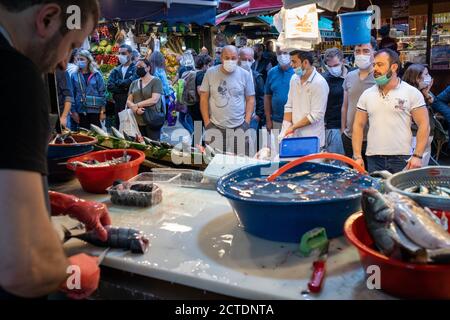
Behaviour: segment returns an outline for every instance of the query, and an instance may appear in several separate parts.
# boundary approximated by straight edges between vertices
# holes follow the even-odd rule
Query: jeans
[[[393,174],[403,171],[407,164],[408,159],[412,156],[407,155],[403,156],[404,155],[394,156],[386,156],[367,156],[367,165],[369,173],[373,173],[371,172],[386,170]]]
[[[154,141],[160,141],[161,139],[161,129],[159,130],[153,130],[148,126],[139,126],[139,129],[142,135]]]
[[[249,130],[250,126],[245,122],[239,127],[232,129],[223,129],[215,126],[211,121],[206,128],[205,135],[205,143],[225,153],[229,153],[239,155],[245,155],[253,157],[256,152],[254,143],[257,137],[252,136],[252,130]]]
[[[342,141],[345,153],[345,156],[349,157],[347,158],[351,158],[353,157],[353,153],[352,140],[343,133],[342,132],[341,138],[342,136]],[[367,148],[367,142],[365,141],[363,141],[362,148],[362,156],[365,164],[366,163],[367,165],[367,159],[365,155]]]
[[[326,137],[325,148],[327,152],[339,154],[344,155],[345,153],[343,145],[342,140],[340,129],[327,129],[326,132]]]

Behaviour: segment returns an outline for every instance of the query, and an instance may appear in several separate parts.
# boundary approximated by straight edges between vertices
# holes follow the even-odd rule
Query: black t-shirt
[[[11,47],[5,38],[0,33],[0,58],[3,75],[0,80],[0,100],[2,106],[0,120],[0,135],[2,139],[2,157],[0,157],[0,169],[7,169],[29,171],[40,173],[45,177],[47,173],[47,148],[49,140],[50,128],[49,114],[50,106],[49,96],[40,73],[32,61]]]

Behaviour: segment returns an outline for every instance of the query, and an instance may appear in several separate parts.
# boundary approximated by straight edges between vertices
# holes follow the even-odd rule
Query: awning
[[[218,1],[212,0],[100,0],[102,19],[111,20],[118,18],[122,20],[130,20],[143,21],[160,22],[165,21],[170,25],[174,25],[179,23],[188,24],[195,23],[199,25],[203,25],[207,24],[214,25]]]
[[[232,14],[236,14],[247,15],[253,13],[260,12],[264,12],[276,10],[280,9],[283,5],[282,0],[248,0],[246,1],[242,1],[237,3],[230,9],[216,16],[216,25],[217,25],[224,21],[226,18]]]
[[[332,12],[337,11],[342,7],[350,8],[354,8],[356,4],[356,0],[283,0],[285,9],[290,9],[301,6],[314,3],[317,3],[320,7]]]

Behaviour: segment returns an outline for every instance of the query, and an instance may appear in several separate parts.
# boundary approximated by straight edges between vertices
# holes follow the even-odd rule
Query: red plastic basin
[[[145,155],[143,152],[136,150],[126,150],[127,154],[131,157],[131,162],[108,167],[96,168],[87,168],[71,165],[73,162],[80,161],[80,162],[94,160],[102,162],[118,158],[123,156],[125,150],[119,149],[111,150],[95,152],[82,156],[70,159],[67,165],[68,168],[74,171],[82,187],[86,192],[98,194],[106,193],[106,189],[112,185],[115,180],[128,180],[137,175],[139,171],[139,167],[145,159]]]
[[[375,249],[374,242],[367,230],[362,212],[349,217],[345,224],[344,231],[347,238],[358,250],[361,262],[365,270],[372,265],[380,266],[381,289],[387,293],[397,297],[413,299],[450,299],[450,264],[432,265],[407,263],[394,259],[386,257]],[[450,213],[446,212],[447,217],[450,218]]]

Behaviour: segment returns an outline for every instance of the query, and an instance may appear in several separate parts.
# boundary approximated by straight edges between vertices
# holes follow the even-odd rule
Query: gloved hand
[[[61,284],[60,289],[63,292],[67,294],[70,299],[80,300],[85,299],[92,295],[97,289],[99,284],[100,276],[100,269],[98,265],[98,258],[89,256],[85,254],[80,254],[68,258],[70,265],[78,266],[80,269],[80,289],[70,287],[75,284],[71,276],[65,281]]]
[[[291,122],[284,120],[282,124],[282,128],[280,133],[278,137],[278,143],[280,144],[283,139],[288,136],[292,134],[293,134],[293,132],[289,132],[287,131],[291,128],[292,124]]]
[[[50,198],[52,215],[54,216],[67,215],[83,223],[88,231],[95,230],[98,236],[102,241],[106,241],[108,238],[107,230],[103,227],[111,225],[111,221],[107,207],[102,203],[83,200],[74,196],[59,193],[51,191],[49,193]]]

